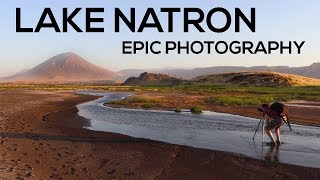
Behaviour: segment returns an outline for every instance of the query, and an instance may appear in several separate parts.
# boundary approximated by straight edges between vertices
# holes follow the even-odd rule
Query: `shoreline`
[[[214,177],[218,179],[233,179],[237,178],[250,179],[288,178],[295,179],[316,179],[320,177],[320,169],[265,161],[218,151],[208,150],[170,144],[143,139],[139,139],[119,134],[93,131],[81,127],[88,122],[77,114],[76,105],[93,100],[98,97],[93,97],[81,95],[76,95],[70,92],[11,91],[0,92],[1,103],[0,110],[1,123],[7,122],[7,126],[2,127],[3,137],[0,147],[1,152],[6,154],[1,156],[0,177],[9,178],[56,178],[82,178],[111,179],[115,178],[128,179],[166,179],[170,178],[195,179],[210,179]],[[39,96],[36,100],[32,97]],[[20,127],[25,127],[21,132]]]
[[[184,109],[189,110],[193,106],[197,106],[197,103],[189,102],[188,101],[183,103],[179,102],[178,98],[185,98],[185,94],[172,93],[168,93],[150,94],[150,92],[139,92],[133,94],[133,96],[128,97],[124,99],[124,100],[136,97],[145,97],[146,99],[150,98],[151,99],[158,96],[161,98],[165,99],[166,102],[161,102],[156,102],[154,106],[146,108],[141,107],[141,103],[130,103],[120,104],[104,103],[105,106],[116,108],[136,109],[151,110],[156,110],[173,111],[178,107],[184,110]],[[320,127],[320,113],[317,107],[290,106],[290,102],[287,107],[289,110],[288,115],[289,113],[290,122],[299,125],[313,126]],[[204,111],[223,113],[242,116],[252,118],[257,118],[257,119],[261,118],[261,113],[257,110],[259,106],[249,105],[242,106],[227,105],[221,106],[223,105],[213,105],[209,103],[201,103]],[[193,101],[199,101],[200,97],[195,97]],[[171,102],[167,102],[168,101],[173,101]]]
[[[132,110],[141,110],[150,111],[148,110],[157,111],[163,111],[179,113],[192,113],[190,110],[186,109],[181,109],[181,112],[175,112],[174,108],[170,109],[160,108],[156,108],[148,109],[137,107],[121,105],[114,105],[106,103],[103,104],[103,105],[110,108],[116,108]],[[250,116],[250,114],[246,115],[242,114],[238,114],[234,113],[233,114],[225,111],[215,111],[203,110],[203,112],[212,112],[225,114],[239,116],[250,118],[254,118],[258,120],[259,120],[259,117],[255,116]],[[309,126],[314,127],[320,127],[320,123],[314,123],[314,124],[294,122],[295,125]]]

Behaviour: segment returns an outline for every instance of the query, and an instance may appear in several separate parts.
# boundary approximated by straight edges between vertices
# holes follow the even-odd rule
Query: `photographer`
[[[281,144],[280,135],[280,128],[285,122],[285,118],[283,114],[284,105],[276,102],[277,103],[273,103],[270,107],[268,104],[263,104],[261,108],[259,108],[259,111],[263,112],[263,116],[266,117],[266,125],[265,129],[267,134],[271,140],[270,145],[279,145]],[[275,129],[275,131],[277,139],[275,142],[275,140],[272,133],[272,129]]]

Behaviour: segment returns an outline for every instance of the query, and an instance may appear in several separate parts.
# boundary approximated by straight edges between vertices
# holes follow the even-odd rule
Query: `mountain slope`
[[[320,62],[318,63],[314,63],[311,65],[310,66],[298,67],[292,69],[292,73],[294,74],[298,74],[304,76],[318,78],[320,78]]]
[[[118,77],[117,73],[107,70],[90,63],[84,59],[77,55],[69,52],[69,53],[60,54],[44,62],[30,70],[5,78],[6,82],[21,82],[44,83],[59,83],[82,82],[86,82],[99,81],[112,80]]]
[[[178,78],[163,74],[158,74],[150,73],[144,72],[146,73],[142,73],[139,77],[132,77],[127,79],[123,84],[123,85],[130,86],[139,86],[156,85],[177,85],[182,83],[183,81],[183,80]]]
[[[199,76],[205,75],[216,74],[227,73],[240,72],[255,71],[253,72],[260,71],[258,72],[270,71],[282,73],[293,74],[314,78],[320,78],[320,63],[315,63],[309,66],[298,67],[280,66],[255,66],[251,67],[231,66],[225,66],[207,67],[203,68],[185,69],[131,69],[127,69],[117,72],[123,75],[123,78],[127,78],[132,76],[136,76],[144,72],[158,73],[163,74],[167,74],[185,79],[190,79],[195,78]]]
[[[225,84],[242,85],[265,86],[277,87],[282,86],[282,87],[301,86],[320,86],[320,79],[315,79],[296,75],[279,73],[271,72],[242,72],[240,73],[233,73],[217,74],[202,76],[200,76],[191,80],[192,83],[207,84]]]

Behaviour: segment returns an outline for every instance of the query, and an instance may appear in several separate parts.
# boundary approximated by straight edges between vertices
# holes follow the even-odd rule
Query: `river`
[[[86,91],[81,91],[77,93],[94,95],[103,97],[96,100],[78,105],[79,115],[90,120],[90,126],[84,127],[93,130],[117,133],[139,138],[143,138],[175,144],[184,145],[193,147],[223,151],[244,155],[254,158],[280,162],[310,167],[315,167],[320,168],[320,127],[307,126],[292,124],[292,130],[291,132],[286,124],[281,128],[283,145],[275,147],[266,146],[262,141],[261,129],[260,127],[254,142],[252,139],[254,133],[259,123],[258,119],[222,113],[210,112],[205,112],[201,114],[193,114],[189,112],[176,113],[171,111],[145,110],[139,110],[105,107],[103,103],[124,98],[132,94],[126,93],[114,93]],[[269,141],[265,134],[264,141]]]

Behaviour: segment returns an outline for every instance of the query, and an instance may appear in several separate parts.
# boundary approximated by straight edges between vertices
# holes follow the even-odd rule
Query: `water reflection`
[[[270,146],[268,151],[266,153],[264,157],[265,160],[270,161],[280,162],[280,156],[279,151],[280,147],[278,146]]]

